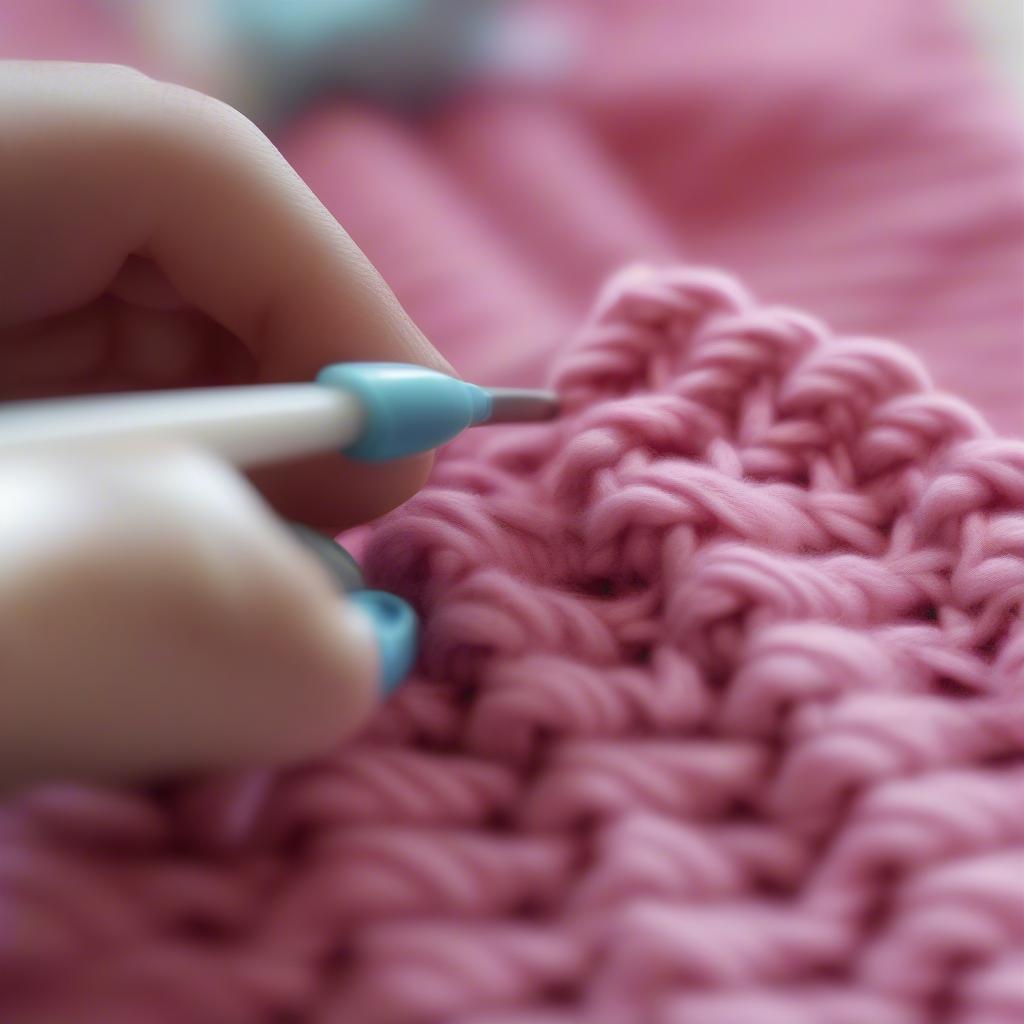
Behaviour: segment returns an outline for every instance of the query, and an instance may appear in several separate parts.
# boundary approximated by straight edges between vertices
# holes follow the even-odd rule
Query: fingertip
[[[406,681],[418,655],[419,619],[410,605],[392,593],[367,590],[354,592],[335,604],[332,612],[324,615],[320,628],[321,649],[314,655],[320,666],[288,701],[280,720],[291,724],[277,736],[275,755],[284,762],[327,754],[358,732],[374,714],[378,707]]]
[[[381,464],[357,463],[340,455],[331,454],[304,459],[285,465],[262,468],[253,472],[250,479],[276,511],[285,517],[320,528],[338,531],[372,520],[403,504],[425,484],[433,464],[433,456],[428,454]]]

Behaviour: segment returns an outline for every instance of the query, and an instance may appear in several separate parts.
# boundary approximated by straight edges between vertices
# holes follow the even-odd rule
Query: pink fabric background
[[[366,561],[375,580],[415,599],[426,620],[421,671],[354,748],[286,773],[147,792],[51,785],[0,808],[0,1017],[24,1024],[450,1024],[1016,1024],[1024,1014],[1024,704],[1024,444],[997,438],[970,404],[931,390],[927,371],[901,346],[855,335],[896,336],[926,357],[936,379],[983,410],[1003,434],[1021,430],[1023,160],[1019,129],[941,5],[922,0],[606,2],[575,5],[588,28],[587,59],[555,97],[474,96],[414,128],[384,113],[333,100],[286,129],[280,145],[393,283],[415,318],[467,374],[503,384],[552,376],[568,402],[566,418],[551,426],[475,433],[445,453],[431,487],[374,531]],[[0,41],[10,54],[116,57],[129,50],[82,5],[29,0],[0,7]],[[615,278],[571,347],[566,343],[608,272],[635,263],[718,263],[742,274],[765,300],[799,305],[835,323],[840,341],[817,319],[754,302],[731,276],[692,269],[631,270]]]
[[[558,94],[536,101],[495,96],[464,100],[416,129],[380,112],[333,100],[280,135],[282,149],[388,277],[415,318],[464,373],[492,382],[535,378],[582,314],[601,279],[624,263],[686,261],[718,265],[743,277],[761,298],[806,307],[843,331],[897,338],[925,357],[938,382],[978,405],[1002,431],[1024,431],[1024,138],[1019,115],[983,69],[964,30],[937,0],[603,0],[548,3],[572,12],[585,30],[583,57]],[[132,60],[132,50],[93,0],[7,0],[0,8],[0,55]]]

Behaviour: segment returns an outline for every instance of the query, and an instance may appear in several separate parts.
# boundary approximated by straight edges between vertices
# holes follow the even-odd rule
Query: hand
[[[364,256],[261,133],[240,115],[210,98],[117,67],[11,62],[0,67],[0,399],[202,384],[309,380],[327,362],[367,359],[447,366],[413,325]],[[0,785],[61,774],[128,778],[290,759],[327,749],[360,725],[376,700],[377,657],[367,622],[336,596],[320,566],[291,538],[248,483],[200,452],[162,450],[145,453],[0,461]],[[423,483],[429,459],[366,467],[331,455],[261,472],[253,481],[278,512],[314,525],[337,528],[373,517],[400,503]]]

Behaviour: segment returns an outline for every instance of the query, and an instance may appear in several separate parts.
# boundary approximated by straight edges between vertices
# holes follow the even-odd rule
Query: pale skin
[[[281,528],[276,513],[333,529],[370,519],[404,501],[422,484],[430,464],[423,458],[372,468],[329,455],[262,471],[250,482],[203,452],[180,448],[0,459],[0,788],[51,778],[134,780],[289,761],[333,749],[361,726],[377,702],[377,658],[367,624],[336,595],[323,569]],[[94,65],[0,62],[0,400],[116,390],[310,379],[325,363],[363,359],[416,362],[448,371],[447,364],[418,331],[369,262],[258,129],[231,108],[189,90],[152,81],[129,69]]]

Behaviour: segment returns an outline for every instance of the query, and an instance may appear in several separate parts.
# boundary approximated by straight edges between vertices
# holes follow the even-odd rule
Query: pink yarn
[[[151,793],[54,786],[30,793],[0,812],[0,1017],[20,1024],[304,1021],[379,1024],[1013,1024],[1024,1014],[1024,443],[997,439],[968,405],[933,390],[921,365],[902,348],[876,339],[839,338],[805,315],[758,305],[732,279],[712,271],[629,269],[613,280],[553,375],[570,411],[559,423],[468,435],[443,454],[430,487],[374,530],[366,560],[375,582],[408,595],[425,615],[422,674],[383,711],[363,741],[325,761],[270,776]]]
[[[317,765],[145,792],[51,785],[0,806],[0,1020],[28,1024],[1018,1024],[1024,1008],[1024,446],[991,435],[1024,427],[1024,157],[1017,114],[999,100],[945,4],[908,0],[602,0],[541,0],[570,10],[584,30],[584,54],[556,97],[469,96],[415,127],[380,111],[331,100],[279,138],[286,154],[382,270],[416,320],[468,376],[495,384],[539,381],[605,275],[630,262],[711,261],[735,270],[768,297],[824,314],[844,340],[803,315],[758,306],[729,277],[692,270],[621,273],[554,375],[572,410],[558,425],[470,436],[443,457],[431,488],[374,531],[367,560],[378,582],[410,595],[426,615],[422,676],[382,713],[364,742]],[[134,60],[130,45],[98,0],[5,0],[0,9],[3,56]],[[908,351],[861,335],[898,336],[968,403],[936,391]]]

